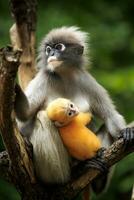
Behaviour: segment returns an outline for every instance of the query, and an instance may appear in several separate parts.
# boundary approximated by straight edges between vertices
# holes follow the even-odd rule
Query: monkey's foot
[[[87,169],[90,168],[98,169],[101,173],[108,172],[108,168],[104,159],[104,156],[103,156],[106,149],[103,147],[99,149],[95,157],[86,161],[88,162],[86,163]]]
[[[128,149],[130,147],[128,146],[134,145],[134,127],[130,128],[126,128],[122,130],[121,131],[119,136],[118,139],[123,138],[124,140],[124,149]]]
[[[96,177],[92,180],[91,184],[93,191],[97,194],[101,193],[105,188],[107,184],[108,177],[109,171],[109,169],[106,164],[103,158],[104,153],[106,149],[107,148],[101,148],[98,152],[96,156],[97,163],[97,167],[93,167],[95,168],[99,170],[100,170],[101,173]],[[96,161],[95,162],[96,164]]]
[[[108,168],[105,161],[103,157],[105,149],[103,148],[101,148],[98,152],[96,156],[97,157],[95,157],[91,159],[86,160],[78,163],[78,165],[72,168],[72,177],[75,178],[79,177],[80,176],[86,172],[88,170],[90,169],[88,168],[93,168],[98,170],[102,173],[106,172],[105,173],[109,172],[108,171]]]

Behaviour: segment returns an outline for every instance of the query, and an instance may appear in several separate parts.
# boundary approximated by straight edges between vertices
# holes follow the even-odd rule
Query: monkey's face
[[[56,99],[49,104],[47,108],[47,112],[49,119],[52,119],[50,120],[54,121],[55,125],[63,126],[67,124],[73,120],[79,113],[79,110],[77,106],[69,100],[67,99],[61,98],[57,98],[59,99]]]
[[[71,122],[79,113],[79,111],[78,107],[73,104],[72,102],[68,102],[68,104],[66,104],[63,106],[62,106],[59,108],[60,112],[58,112],[56,117],[55,122],[54,122],[57,127],[61,127],[65,126]]]
[[[53,72],[59,72],[63,70],[66,70],[73,67],[73,68],[76,67],[78,68],[82,63],[82,59],[83,51],[84,47],[79,44],[73,43],[67,43],[60,41],[61,42],[50,43],[45,45],[45,50],[46,62],[47,70],[49,70]]]
[[[73,68],[75,73],[77,68],[83,68],[88,65],[88,48],[87,43],[88,39],[88,35],[87,33],[80,30],[80,28],[73,26],[70,27],[63,27],[52,29],[46,36],[41,43],[39,50],[38,61],[38,69],[43,68],[48,71],[50,72],[54,72],[60,75],[63,72],[64,75],[69,72],[69,74],[72,74]]]

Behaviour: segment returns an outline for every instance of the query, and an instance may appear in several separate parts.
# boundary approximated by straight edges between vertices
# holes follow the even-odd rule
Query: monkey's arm
[[[108,130],[113,137],[116,137],[118,132],[124,128],[125,128],[126,124],[124,119],[116,110],[114,105],[107,92],[92,76],[87,73],[86,75],[85,73],[86,86],[85,86],[87,91],[89,95],[89,101],[91,108],[92,111],[102,119],[105,123]]]
[[[77,115],[77,120],[81,122],[82,124],[87,125],[91,120],[92,115],[90,113],[86,113],[80,112],[78,116]]]
[[[26,89],[25,94],[22,90],[19,86],[20,85],[16,85],[16,94],[15,105],[14,107],[16,115],[19,120],[23,122],[28,120],[33,117],[38,110],[45,101],[45,92],[44,90],[46,89],[45,85],[45,81],[42,73],[38,73],[36,77],[31,81]]]
[[[29,109],[29,105],[28,100],[24,93],[18,84],[16,84],[15,89],[16,97],[15,95],[15,100],[14,109],[18,119],[21,121],[26,121],[28,118]]]

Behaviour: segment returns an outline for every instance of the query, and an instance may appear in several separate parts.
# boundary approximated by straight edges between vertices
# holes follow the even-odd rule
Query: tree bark
[[[12,51],[12,47],[6,47],[8,48],[1,49],[0,54],[0,130],[6,149],[8,153],[10,162],[9,163],[6,159],[6,155],[1,157],[1,167],[3,175],[3,177],[5,173],[6,180],[7,179],[11,180],[18,190],[22,196],[29,196],[30,193],[35,193],[36,190],[34,190],[36,181],[34,174],[33,166],[32,161],[29,155],[28,147],[28,145],[26,149],[26,145],[22,137],[17,128],[14,117],[13,108],[14,101],[15,95],[14,91],[16,74],[18,69],[19,64],[19,60],[21,53],[21,51]],[[6,174],[7,165],[10,163],[9,167]],[[5,161],[6,167],[4,170],[3,165]],[[32,198],[28,198],[26,199],[30,199]]]
[[[36,72],[35,65],[35,36],[36,20],[37,22],[36,16],[37,4],[36,0],[10,0],[11,6],[11,11],[13,16],[15,20],[15,23],[10,30],[10,34],[11,42],[14,48],[14,49],[18,49],[18,48],[23,50],[23,53],[21,57],[19,70],[18,73],[18,77],[20,85],[23,89],[25,89],[29,82],[34,76]]]

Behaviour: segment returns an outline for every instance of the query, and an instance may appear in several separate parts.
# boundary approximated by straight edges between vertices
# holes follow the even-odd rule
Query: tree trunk
[[[35,63],[35,38],[36,20],[37,22],[36,16],[37,4],[36,0],[10,0],[12,16],[13,16],[15,20],[15,24],[11,27],[10,31],[10,35],[12,46],[13,44],[14,49],[22,49],[23,51],[20,62],[20,64],[18,72],[18,77],[20,85],[23,89],[25,89],[29,82],[34,76],[36,74]]]

